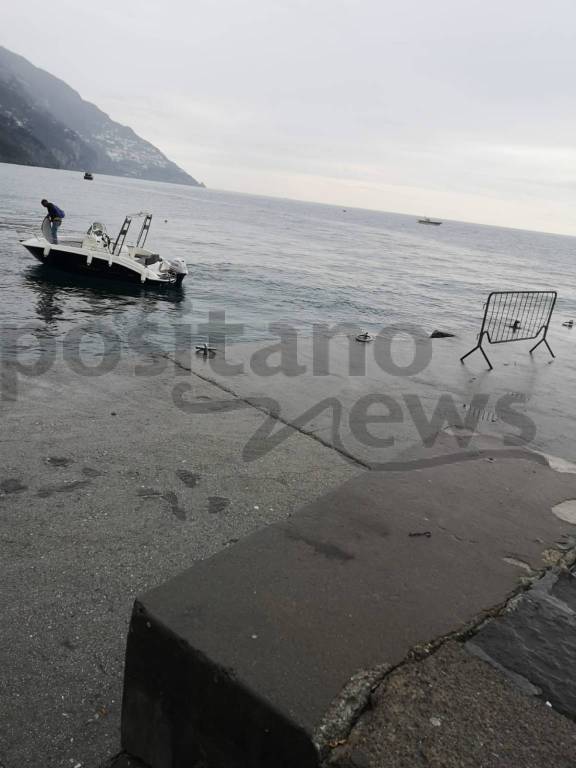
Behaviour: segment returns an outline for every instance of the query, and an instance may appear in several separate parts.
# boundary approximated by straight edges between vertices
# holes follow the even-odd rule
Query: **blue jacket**
[[[54,204],[49,202],[47,206],[48,215],[51,220],[56,219],[64,219],[65,215],[64,211]]]

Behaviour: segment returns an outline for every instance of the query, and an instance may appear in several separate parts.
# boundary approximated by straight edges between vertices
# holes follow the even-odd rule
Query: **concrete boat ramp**
[[[447,425],[456,425],[525,444],[554,456],[576,459],[576,450],[573,436],[576,423],[576,366],[570,329],[559,327],[549,337],[558,359],[552,359],[544,347],[529,355],[530,342],[488,346],[495,370],[489,371],[479,352],[462,364],[458,358],[471,347],[471,341],[455,338],[431,339],[418,327],[405,334],[393,330],[364,345],[355,341],[355,332],[318,331],[312,338],[287,332],[280,343],[231,345],[213,357],[204,357],[188,346],[169,356],[182,374],[193,372],[235,397],[236,409],[251,404],[273,417],[244,450],[247,459],[282,441],[281,423],[285,423],[335,449],[368,469],[380,469],[413,445],[434,450],[434,437]],[[198,404],[189,403],[184,382],[175,395],[175,402],[191,413],[198,411]],[[461,441],[454,441],[454,452],[462,451]]]
[[[227,362],[251,362],[236,376],[214,368],[212,359],[179,352],[171,359],[127,355],[103,376],[86,376],[61,361],[37,377],[7,375],[11,390],[4,387],[0,521],[3,629],[0,763],[3,767],[145,765],[155,768],[260,768],[321,766],[510,766],[573,765],[575,752],[574,587],[571,572],[576,532],[573,424],[574,364],[559,351],[556,363],[510,347],[493,373],[454,362],[466,345],[454,339],[435,340],[431,362],[406,377],[368,360],[364,376],[349,375],[348,338],[341,336],[329,374],[261,375],[253,346],[237,345]],[[454,423],[480,394],[489,397],[471,420]],[[305,344],[299,354],[313,364],[315,355]],[[337,430],[332,414],[341,406]],[[430,419],[435,409],[446,419]]]

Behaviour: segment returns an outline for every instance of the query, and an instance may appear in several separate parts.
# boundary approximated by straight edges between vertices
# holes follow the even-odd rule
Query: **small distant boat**
[[[418,223],[422,224],[438,226],[442,224],[442,221],[433,219],[426,217],[424,218],[420,219],[419,218]]]
[[[148,285],[168,285],[179,286],[188,273],[186,263],[182,258],[168,259],[144,247],[151,223],[152,214],[144,212],[127,215],[115,241],[110,237],[102,223],[94,222],[80,239],[66,239],[53,243],[49,218],[45,218],[42,224],[42,234],[20,242],[34,257],[43,264],[67,271]],[[135,244],[126,244],[126,238],[132,222],[136,218],[143,221]]]
[[[84,175],[84,180],[93,180],[93,174],[89,172],[85,172]]]

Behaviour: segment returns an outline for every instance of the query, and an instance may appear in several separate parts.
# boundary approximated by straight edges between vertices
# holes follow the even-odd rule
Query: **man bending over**
[[[58,242],[58,229],[60,226],[65,215],[64,211],[54,204],[45,199],[41,199],[41,205],[47,209],[47,217],[49,218],[51,226],[52,242],[57,245]]]

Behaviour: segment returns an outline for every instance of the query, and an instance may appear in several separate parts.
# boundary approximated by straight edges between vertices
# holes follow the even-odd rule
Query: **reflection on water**
[[[87,327],[102,327],[113,324],[116,333],[126,331],[131,325],[143,322],[152,323],[162,335],[160,326],[175,322],[190,311],[183,286],[157,287],[143,287],[138,285],[76,275],[38,264],[28,267],[23,273],[24,283],[34,297],[35,317],[45,326],[43,330],[54,336],[61,336],[80,319]],[[165,335],[169,329],[164,328]]]
[[[44,284],[39,274],[37,278],[30,276],[30,283],[37,283],[33,286],[37,294],[36,307],[36,312],[39,319],[45,323],[48,328],[55,329],[58,317],[63,314],[63,310],[59,301],[60,286],[56,283],[51,281]]]
[[[38,296],[39,303],[51,305],[58,294],[65,306],[67,300],[75,302],[81,301],[86,302],[94,316],[105,316],[125,308],[138,306],[143,312],[156,311],[158,304],[168,305],[181,304],[185,299],[185,291],[183,286],[157,287],[144,287],[136,284],[117,282],[83,275],[79,276],[39,264],[30,267],[23,272],[26,285]],[[49,323],[53,318],[44,318],[43,310],[39,310],[39,315]]]

